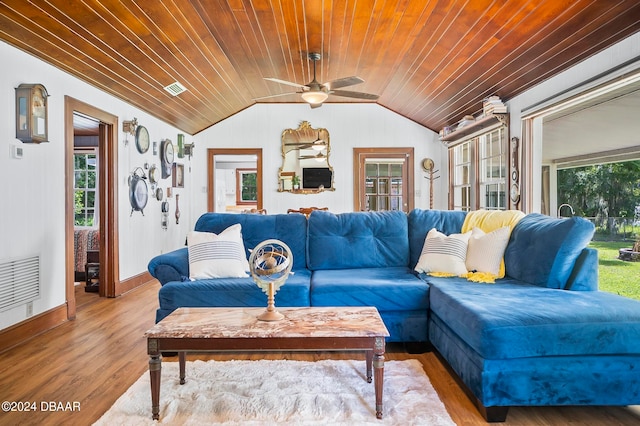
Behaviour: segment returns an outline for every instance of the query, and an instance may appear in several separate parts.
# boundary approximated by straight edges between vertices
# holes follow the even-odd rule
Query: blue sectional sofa
[[[224,214],[206,213],[196,222],[195,231],[219,233],[233,224],[240,223],[246,252],[264,239],[277,238],[289,245],[294,255],[293,273],[276,295],[276,306],[376,306],[391,335],[388,341],[407,342],[430,342],[455,372],[487,421],[504,421],[509,406],[572,405],[640,405],[640,302],[597,290],[597,251],[586,247],[594,232],[593,224],[581,218],[557,219],[537,214],[528,214],[513,227],[504,256],[506,276],[492,284],[471,282],[461,277],[439,277],[414,272],[428,231],[433,228],[447,235],[460,233],[466,218],[466,212],[415,209],[408,214],[395,211],[333,214],[325,211],[314,211],[307,220],[302,214],[274,215]],[[266,297],[250,278],[221,278],[190,281],[187,247],[155,257],[149,264],[149,272],[161,282],[156,322],[179,307],[266,306]]]

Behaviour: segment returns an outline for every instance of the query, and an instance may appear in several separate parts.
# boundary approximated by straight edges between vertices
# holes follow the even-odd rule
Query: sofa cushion
[[[409,267],[413,269],[417,263],[421,253],[427,233],[434,228],[443,234],[448,235],[460,232],[466,216],[468,212],[458,211],[430,210],[415,209],[408,213],[407,220],[410,254]]]
[[[391,267],[408,265],[409,252],[407,236],[407,218],[405,213],[398,211],[360,212],[334,214],[327,211],[313,211],[308,220],[308,266],[312,270]]]
[[[410,269],[406,267],[372,268],[367,268],[336,270],[322,270],[314,271],[311,280],[311,306],[375,306],[380,312],[387,311],[398,311],[423,310],[426,314],[429,304],[429,288],[427,284],[415,276]]]
[[[189,278],[193,280],[208,278],[234,278],[248,277],[249,266],[246,258],[240,224],[235,224],[218,234],[207,232],[190,231],[187,236],[189,264]]]
[[[484,359],[502,359],[545,356],[627,354],[640,354],[640,301],[598,291],[571,291],[552,289],[526,284],[508,279],[495,284],[479,284],[456,278],[440,278],[426,277],[430,285],[430,308],[432,313],[440,318],[454,332]]]
[[[464,275],[467,271],[465,263],[468,247],[468,243],[471,233],[446,235],[433,228],[427,235],[419,260],[414,270],[420,273],[435,273],[459,275]]]
[[[595,231],[594,225],[585,219],[577,217],[562,219],[553,218],[540,214],[534,213],[526,216],[519,221],[512,231],[509,243],[505,251],[505,261],[506,273],[511,277],[524,282],[545,287],[560,289],[565,287],[578,257],[591,239]]]
[[[293,265],[294,270],[306,268],[306,244],[307,222],[305,216],[301,214],[284,214],[270,215],[248,214],[206,213],[199,218],[194,227],[195,231],[219,233],[230,226],[236,224],[240,224],[242,228],[242,233],[247,259],[249,258],[249,251],[263,241],[269,239],[279,239],[288,245],[292,251],[294,264]]]

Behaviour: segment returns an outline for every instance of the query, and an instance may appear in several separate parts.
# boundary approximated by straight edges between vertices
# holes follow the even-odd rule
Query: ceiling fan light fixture
[[[309,103],[310,104],[318,104],[322,103],[328,98],[328,94],[322,91],[306,91],[301,94],[301,96],[305,102]]]
[[[317,141],[310,147],[314,150],[317,151],[321,151],[325,149],[325,145],[323,141]]]

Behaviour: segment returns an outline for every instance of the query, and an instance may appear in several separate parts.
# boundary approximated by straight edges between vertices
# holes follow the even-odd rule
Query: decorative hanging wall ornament
[[[136,133],[136,129],[138,125],[137,120],[134,116],[133,120],[127,120],[123,121],[122,128],[122,129],[125,134],[124,145],[128,146],[129,141],[128,140],[128,135],[134,136]]]
[[[161,225],[162,229],[166,230],[168,227],[168,220],[169,210],[170,206],[168,201],[163,201],[161,204]]]
[[[144,217],[144,213],[143,210],[147,203],[148,199],[148,187],[146,181],[147,177],[142,168],[138,167],[131,173],[129,180],[129,197],[132,208],[130,215],[131,216],[134,211],[140,211]]]
[[[175,199],[176,197],[176,205],[175,214],[176,224],[179,224],[180,215],[179,202],[179,194],[176,194]]]
[[[284,318],[284,315],[278,312],[275,308],[275,294],[285,282],[291,272],[293,264],[293,256],[289,247],[282,241],[275,239],[268,239],[258,244],[251,253],[249,260],[249,265],[252,278],[261,289],[268,297],[267,309],[260,315],[256,318],[263,321],[278,321]]]

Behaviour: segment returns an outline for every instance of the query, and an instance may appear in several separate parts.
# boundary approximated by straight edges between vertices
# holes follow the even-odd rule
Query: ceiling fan
[[[267,96],[253,99],[260,100],[269,98],[294,94],[300,94],[303,100],[310,104],[311,108],[318,108],[331,95],[367,100],[377,100],[380,96],[367,93],[344,90],[335,90],[341,88],[365,82],[362,78],[355,76],[340,78],[324,83],[319,83],[316,78],[316,61],[321,59],[321,53],[309,53],[308,58],[313,61],[313,80],[309,83],[305,85],[269,77],[265,77],[265,80],[296,87],[300,89],[300,91]]]

